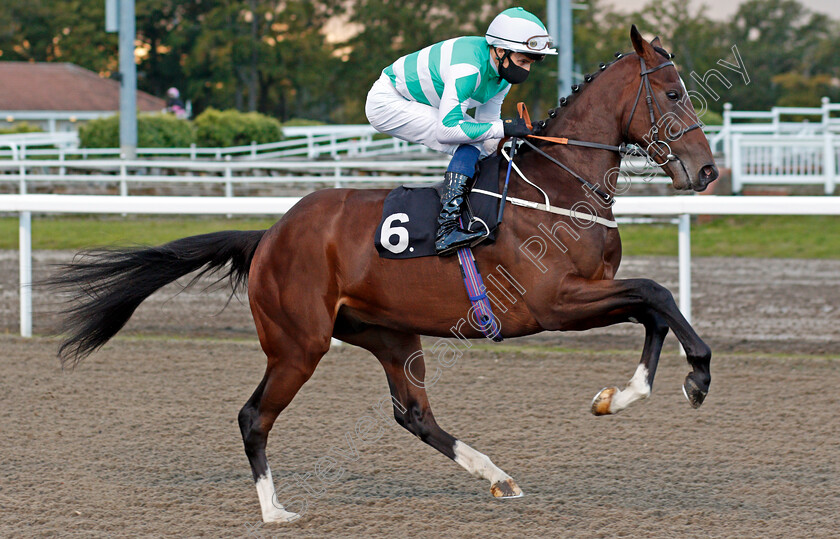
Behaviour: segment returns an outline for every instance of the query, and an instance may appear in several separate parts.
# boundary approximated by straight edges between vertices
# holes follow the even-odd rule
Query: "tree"
[[[0,5],[0,56],[4,61],[71,62],[106,75],[117,70],[117,36],[104,33],[104,3],[80,0],[5,0]]]
[[[751,79],[749,86],[735,85],[727,91],[727,99],[731,101],[735,108],[759,110],[770,108],[782,98],[785,90],[778,82],[773,81],[774,76],[781,73],[798,72],[804,75],[814,75],[819,71],[813,60],[819,52],[821,43],[832,38],[832,27],[827,16],[812,13],[795,0],[749,0],[741,6],[727,29],[727,46],[737,45]]]
[[[675,54],[675,61],[688,88],[694,90],[698,89],[696,81],[688,75],[694,72],[702,75],[707,70],[715,66],[718,59],[724,58],[729,52],[720,36],[724,29],[724,24],[710,19],[705,14],[709,7],[701,3],[692,11],[691,4],[677,0],[664,1],[652,1],[645,6],[638,15],[643,31],[652,37],[658,35],[668,51]]]
[[[810,76],[804,76],[798,72],[789,72],[772,77],[772,82],[779,88],[781,96],[775,105],[793,107],[820,107],[822,96],[837,95],[836,87],[832,89],[832,76],[825,74]]]

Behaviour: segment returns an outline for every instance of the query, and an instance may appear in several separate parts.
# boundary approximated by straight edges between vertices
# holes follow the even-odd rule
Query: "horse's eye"
[[[666,96],[670,99],[674,101],[678,101],[680,99],[680,95],[679,92],[675,91],[671,90],[673,91],[668,91],[666,92]]]

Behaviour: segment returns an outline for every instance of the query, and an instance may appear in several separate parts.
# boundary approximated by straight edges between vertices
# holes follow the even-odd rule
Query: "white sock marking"
[[[493,464],[489,457],[475,450],[457,439],[454,446],[455,458],[455,462],[459,464],[474,476],[480,478],[486,479],[490,481],[491,485],[504,480],[510,479],[510,476]]]
[[[622,410],[637,401],[648,398],[651,391],[647,381],[648,377],[648,370],[643,364],[639,364],[633,376],[625,389],[617,392],[613,395],[610,407],[610,412],[615,413]]]
[[[267,467],[265,475],[259,477],[255,484],[257,490],[264,522],[291,522],[299,518],[299,514],[287,511],[283,507],[276,498],[276,493],[270,468]]]

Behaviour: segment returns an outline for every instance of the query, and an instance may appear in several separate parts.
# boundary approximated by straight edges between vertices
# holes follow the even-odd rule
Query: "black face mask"
[[[498,61],[498,68],[499,74],[503,79],[512,84],[518,84],[524,82],[528,77],[530,71],[517,65],[516,65],[510,57],[513,51],[506,50],[503,56],[499,57],[497,50],[496,53],[496,57]],[[503,64],[506,58],[508,60],[506,68]]]

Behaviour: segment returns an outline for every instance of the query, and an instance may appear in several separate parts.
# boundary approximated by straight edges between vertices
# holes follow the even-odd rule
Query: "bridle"
[[[653,146],[664,145],[667,149],[664,162],[656,164],[661,166],[668,162],[679,159],[671,151],[670,145],[665,141],[659,140],[659,127],[654,114],[654,106],[658,112],[661,120],[663,116],[662,110],[652,91],[652,89],[649,79],[649,75],[661,69],[675,65],[670,60],[648,70],[644,60],[640,55],[640,82],[627,124],[623,133],[625,140],[629,135],[629,131],[641,94],[643,87],[646,93],[645,99],[647,106],[651,125],[650,132],[652,135],[652,140],[644,150],[650,160],[650,149]],[[673,137],[669,136],[669,140],[675,140],[687,133],[693,130],[701,127],[699,123],[695,123],[678,131]]]
[[[646,95],[645,100],[647,104],[653,139],[644,150],[640,145],[623,143],[618,146],[565,138],[529,135],[521,140],[533,150],[567,172],[584,185],[604,199],[607,204],[614,204],[614,198],[535,145],[528,138],[543,140],[558,144],[571,145],[617,152],[622,156],[629,155],[645,157],[648,161],[660,166],[680,158],[672,153],[670,146],[667,142],[659,139],[659,129],[654,112],[654,106],[662,119],[663,115],[662,110],[654,96],[648,75],[661,69],[675,65],[670,60],[648,70],[644,59],[639,55],[640,65],[640,83],[623,135],[625,139],[629,137],[629,130],[644,87]],[[663,145],[668,149],[665,155],[665,161],[659,163],[653,160],[649,151],[651,147]],[[702,127],[698,122],[682,129],[669,139],[674,140],[691,131]],[[524,105],[520,110],[520,114],[530,124]],[[514,148],[517,139],[512,139]],[[623,56],[617,53],[618,59]],[[512,161],[513,153],[510,158]]]

